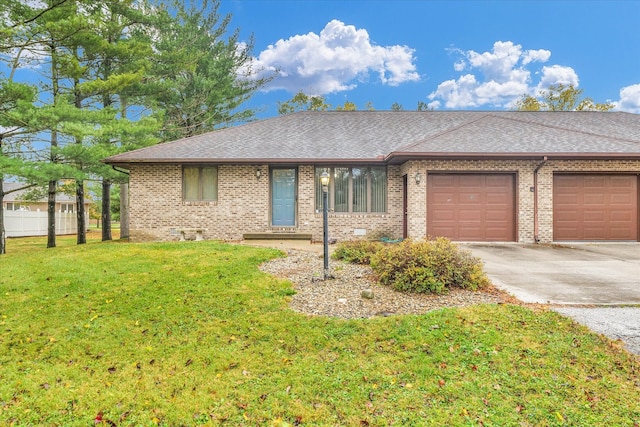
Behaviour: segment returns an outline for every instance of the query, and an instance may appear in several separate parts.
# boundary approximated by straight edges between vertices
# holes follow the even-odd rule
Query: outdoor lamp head
[[[320,177],[320,181],[323,187],[327,187],[329,184],[330,177],[328,173],[329,172],[323,171]]]

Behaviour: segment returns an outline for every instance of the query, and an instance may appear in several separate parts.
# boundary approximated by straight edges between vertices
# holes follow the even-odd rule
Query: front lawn
[[[58,249],[46,249],[32,239],[10,239],[7,254],[0,257],[0,425],[33,426],[89,426],[102,419],[102,424],[122,426],[237,425],[257,426],[330,425],[341,426],[438,425],[490,426],[632,425],[640,423],[640,378],[638,361],[615,344],[553,312],[510,305],[492,305],[439,310],[419,316],[399,316],[351,321],[320,317],[308,317],[289,310],[286,302],[292,285],[258,271],[257,265],[280,254],[275,250],[202,242],[138,244],[92,242],[79,248],[62,238]]]

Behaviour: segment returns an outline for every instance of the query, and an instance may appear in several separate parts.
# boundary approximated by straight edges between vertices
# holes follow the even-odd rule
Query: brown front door
[[[638,177],[634,175],[621,175],[555,174],[554,179],[553,202],[553,237],[555,241],[638,241]]]
[[[443,236],[455,241],[516,241],[515,220],[516,216],[515,205],[515,174],[447,173],[443,174],[435,173],[429,173],[427,177],[427,234],[432,237]]]

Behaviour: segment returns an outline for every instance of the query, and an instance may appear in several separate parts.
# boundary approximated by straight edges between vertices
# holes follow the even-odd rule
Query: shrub
[[[423,293],[442,293],[453,287],[474,290],[490,284],[483,270],[481,261],[472,255],[470,251],[460,248],[449,240],[445,238],[437,238],[433,240],[415,242],[408,240],[396,245],[383,246],[371,259],[371,266],[382,284],[389,285],[396,290]]]
[[[369,264],[372,256],[380,250],[383,246],[381,242],[362,240],[356,240],[352,241],[345,241],[338,244],[332,255],[333,259],[340,259],[351,263],[362,264]]]

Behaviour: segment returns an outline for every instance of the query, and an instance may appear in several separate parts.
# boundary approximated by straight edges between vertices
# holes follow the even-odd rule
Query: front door
[[[295,226],[296,184],[296,178],[297,172],[295,168],[275,168],[271,170],[271,200],[272,226]]]

